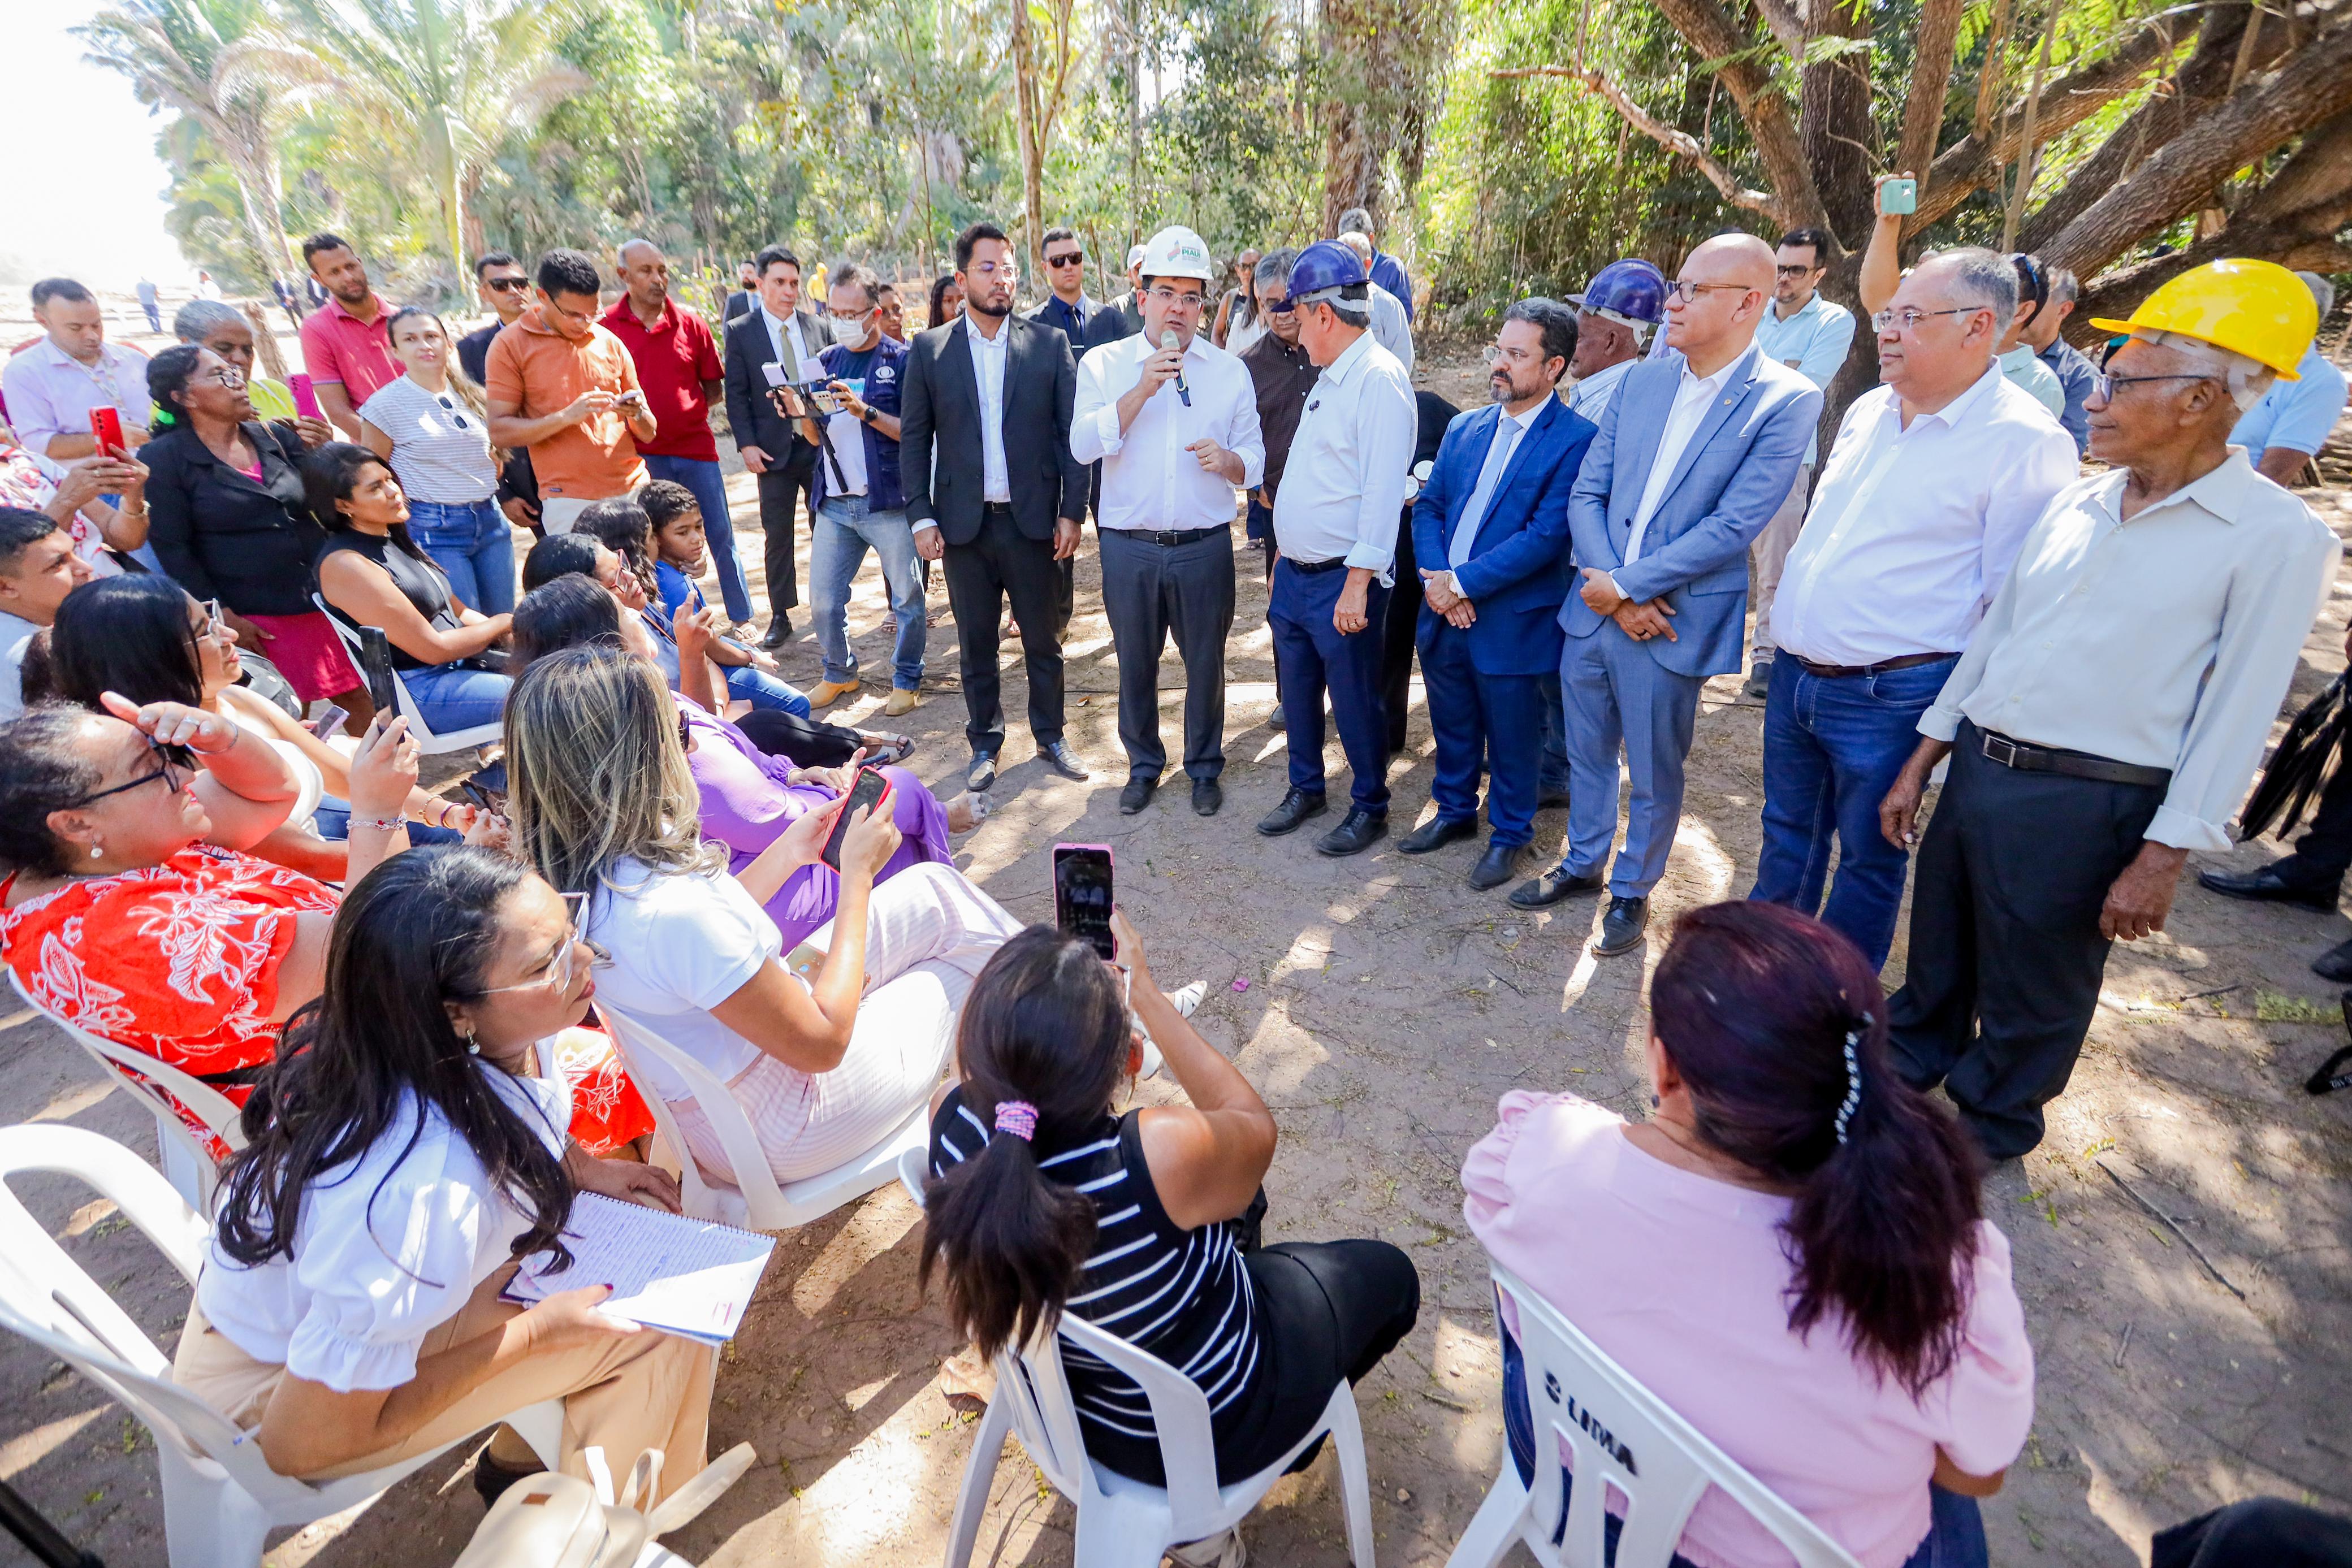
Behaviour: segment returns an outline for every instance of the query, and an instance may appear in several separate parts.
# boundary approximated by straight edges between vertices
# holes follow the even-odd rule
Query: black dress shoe
[[[1388,834],[1388,824],[1386,812],[1376,813],[1351,808],[1339,825],[1316,841],[1318,853],[1335,858],[1349,856],[1362,852]]]
[[[1286,727],[1286,720],[1283,705],[1278,702],[1272,710],[1266,722],[1269,729],[1276,732],[1285,731]]]
[[[1647,921],[1648,908],[1646,897],[1619,896],[1613,897],[1604,917],[1601,935],[1590,950],[1597,956],[1612,956],[1641,946]]]
[[[1256,831],[1265,836],[1281,836],[1294,831],[1310,819],[1324,814],[1328,809],[1326,794],[1318,792],[1310,794],[1294,787],[1288,790],[1279,804],[1256,823]]]
[[[2317,886],[2308,882],[2294,881],[2281,874],[2280,867],[2287,863],[2284,859],[2246,873],[2231,873],[2210,870],[2200,871],[2197,878],[2201,886],[2225,896],[2251,901],[2284,902],[2323,910],[2333,910],[2337,906],[2340,878]]]
[[[996,765],[993,754],[978,754],[973,757],[967,768],[967,788],[976,793],[984,792],[991,789],[996,778]]]
[[[1514,877],[1523,845],[1503,846],[1490,843],[1469,874],[1469,883],[1474,890],[1484,892],[1501,885]]]
[[[1223,799],[1221,783],[1214,777],[1194,779],[1192,786],[1192,806],[1196,814],[1204,817],[1213,816],[1220,810]]]
[[[1397,846],[1401,852],[1416,855],[1431,852],[1459,840],[1475,836],[1478,829],[1475,818],[1450,819],[1441,815],[1413,830],[1399,840]]]
[[[1571,896],[1597,893],[1603,886],[1604,879],[1598,872],[1571,876],[1556,867],[1522,884],[1510,894],[1508,902],[1514,906],[1528,909],[1546,907]]]
[[[1083,782],[1091,777],[1090,772],[1064,739],[1057,739],[1039,748],[1039,754],[1053,770],[1066,779]]]
[[[788,614],[782,611],[772,612],[769,629],[759,643],[761,650],[772,652],[781,649],[788,643],[794,631]]]
[[[1121,790],[1118,802],[1118,810],[1122,815],[1134,815],[1142,811],[1149,804],[1160,783],[1156,777],[1138,776],[1130,779]]]
[[[2311,963],[2311,969],[2322,977],[2339,984],[2352,984],[2352,941],[2347,941],[2332,948]]]

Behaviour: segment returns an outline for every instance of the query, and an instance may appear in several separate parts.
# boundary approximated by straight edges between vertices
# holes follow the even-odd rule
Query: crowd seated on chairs
[[[1871,1568],[1948,1568],[1988,1560],[1976,1498],[1992,1493],[2023,1443],[2033,1415],[2033,1365],[2004,1237],[1981,1213],[1977,1155],[1952,1117],[1897,1078],[1886,1060],[1885,998],[1873,968],[1849,941],[1811,918],[1752,901],[1712,905],[1683,914],[1653,982],[1649,1063],[1655,1110],[1638,1124],[1571,1094],[1507,1094],[1499,1125],[1471,1151],[1463,1172],[1467,1221],[1490,1255],[1737,1462]],[[1786,1560],[1762,1525],[1725,1496],[1710,1490],[1689,1518],[1676,1563],[1738,1564]],[[1514,1315],[1506,1297],[1503,1322],[1505,1429],[1522,1484],[1538,1461]]]
[[[1021,932],[992,956],[966,999],[955,1060],[959,1082],[935,1098],[921,1259],[924,1281],[940,1275],[950,1320],[983,1357],[1025,1344],[1068,1311],[1185,1372],[1208,1399],[1219,1484],[1235,1483],[1278,1461],[1316,1426],[1339,1381],[1360,1382],[1413,1327],[1420,1292],[1411,1259],[1381,1240],[1258,1245],[1265,1177],[1278,1137],[1273,1116],[1243,1073],[1201,1037],[1154,981],[1134,927],[1118,915],[1116,969],[1087,942],[1044,926]],[[1089,1457],[1116,1472],[1159,1486],[1167,1482],[1150,1410],[1137,1385],[1105,1363],[1066,1345],[1063,1354]],[[1147,1031],[1190,1103],[1114,1113],[1114,1104],[1144,1061],[1135,1020]],[[1310,1447],[1290,1467],[1303,1469],[1318,1450]]]
[[[509,857],[474,846],[429,846],[387,861],[352,888],[326,953],[324,988],[289,1023],[286,1051],[244,1109],[246,1145],[226,1171],[213,1238],[174,1362],[174,1381],[247,1427],[278,1474],[323,1479],[394,1465],[551,1398],[565,1405],[557,1469],[587,1478],[586,1448],[631,1458],[650,1446],[664,1450],[663,1488],[673,1490],[702,1469],[716,1351],[695,1341],[642,1329],[593,1310],[610,1288],[587,1281],[526,1311],[499,1300],[518,1257],[554,1247],[580,1190],[677,1209],[675,1179],[650,1166],[593,1157],[569,1136],[570,1088],[544,1061],[545,1043],[582,1020],[595,986],[571,901]],[[543,1467],[512,1428],[501,1427],[477,1464],[475,1484],[487,1499]]]
[[[650,665],[616,647],[590,644],[533,659],[518,684],[506,719],[513,846],[558,890],[588,895],[583,926],[613,957],[599,977],[599,1005],[656,1032],[723,1081],[754,1125],[778,1183],[812,1176],[869,1147],[926,1102],[947,1062],[954,1018],[974,975],[1020,923],[947,863],[911,864],[877,887],[877,876],[899,851],[902,836],[892,816],[859,808],[840,843],[834,918],[789,951],[766,906],[795,875],[816,863],[846,798],[803,813],[761,853],[730,875],[730,846],[702,835],[698,789],[682,738],[679,712]],[[732,1172],[698,1104],[674,1105],[691,1153],[708,1171]],[[638,1062],[646,1092],[682,1103],[690,1091],[655,1063]]]

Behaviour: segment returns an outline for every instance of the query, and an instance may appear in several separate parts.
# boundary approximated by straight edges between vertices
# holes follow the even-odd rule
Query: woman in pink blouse
[[[1637,1124],[1573,1095],[1507,1094],[1499,1125],[1472,1150],[1464,1171],[1468,1223],[1492,1255],[1759,1479],[1872,1568],[1980,1568],[1988,1557],[1975,1499],[1996,1491],[2032,1421],[2032,1362],[2003,1235],[1981,1216],[1976,1154],[1951,1117],[1898,1079],[1886,1061],[1884,997],[1874,974],[1852,944],[1815,920],[1771,904],[1728,902],[1685,913],[1652,985],[1652,1117]],[[1793,1558],[1739,1505],[1710,1490],[1689,1518],[1675,1561],[1691,1568],[1780,1568]],[[1531,1482],[1536,1448],[1513,1313],[1505,1303],[1505,1422],[1515,1465]]]

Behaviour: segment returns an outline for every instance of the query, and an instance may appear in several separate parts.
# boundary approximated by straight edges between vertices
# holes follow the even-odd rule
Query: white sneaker
[[[1237,1526],[1217,1536],[1171,1548],[1166,1553],[1168,1561],[1185,1568],[1245,1568],[1248,1553]]]
[[[1172,992],[1165,993],[1166,998],[1181,1017],[1190,1018],[1205,998],[1207,987],[1204,981],[1195,981]],[[1164,1063],[1160,1051],[1139,1016],[1131,1013],[1131,1024],[1144,1043],[1144,1062],[1138,1077],[1156,1076]]]
[[[1207,988],[1205,981],[1194,981],[1175,991],[1167,993],[1167,998],[1181,1016],[1190,1018],[1205,998]]]

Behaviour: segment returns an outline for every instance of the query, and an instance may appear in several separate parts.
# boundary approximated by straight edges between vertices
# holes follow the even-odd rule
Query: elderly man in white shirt
[[[1119,673],[1118,730],[1130,767],[1119,810],[1131,816],[1148,806],[1167,764],[1158,709],[1158,668],[1171,630],[1186,672],[1183,761],[1196,813],[1213,816],[1222,804],[1224,645],[1234,614],[1235,580],[1231,527],[1236,510],[1235,486],[1254,490],[1262,480],[1265,456],[1252,379],[1237,357],[1214,346],[1200,329],[1214,270],[1206,245],[1192,230],[1172,225],[1148,241],[1139,299],[1145,330],[1091,352],[1079,363],[1070,443],[1078,462],[1104,464],[1097,513],[1104,603]]]
[[[2077,470],[2072,441],[1993,364],[1992,349],[2013,309],[2017,283],[2007,263],[1991,250],[1967,248],[1931,256],[1906,277],[1875,326],[1882,384],[1850,405],[1785,571],[1771,630],[1780,655],[1769,660],[1763,748],[1763,843],[1751,897],[1816,914],[1882,966],[1891,945],[1909,862],[1879,831],[1878,807],[1916,743],[1916,722],[1946,682],[2030,528]],[[1838,873],[1822,904],[1834,838]]]
[[[2316,316],[2305,311],[2299,330],[2249,331],[2282,297],[2263,268],[2301,291],[2290,274],[2262,262],[2228,261],[2189,271],[2153,293],[2129,322],[2097,325],[2130,330],[2087,402],[2093,455],[2114,468],[2062,489],[2032,529],[1964,655],[1917,726],[1923,738],[1881,807],[1881,829],[1893,844],[1910,845],[1928,772],[1948,753],[1953,766],[1920,848],[1906,986],[1888,1003],[1893,1062],[1922,1089],[1942,1083],[1989,1157],[2021,1156],[2042,1140],[2045,1104],[2063,1091],[2095,1009],[2109,945],[2163,929],[2188,851],[2228,848],[2226,827],[2260,756],[2342,551],[2334,533],[2226,443],[2234,421],[2302,351]]]
[[[1415,361],[1411,312],[1406,303],[1376,281],[1370,281],[1366,289],[1370,309],[1370,331],[1377,343],[1395,357],[1409,378]],[[1352,230],[1339,236],[1370,269],[1377,253],[1370,235]]]
[[[1268,601],[1279,690],[1287,717],[1288,789],[1283,800],[1255,825],[1267,837],[1287,834],[1327,810],[1323,754],[1325,690],[1352,775],[1350,810],[1341,824],[1318,841],[1318,852],[1339,857],[1365,851],[1387,832],[1387,718],[1382,692],[1382,626],[1393,578],[1395,543],[1419,423],[1416,402],[1402,366],[1370,337],[1369,270],[1349,247],[1326,240],[1306,248],[1291,270],[1287,295],[1297,308],[1300,343],[1322,372],[1300,418],[1276,502],[1273,523],[1279,554]]]

